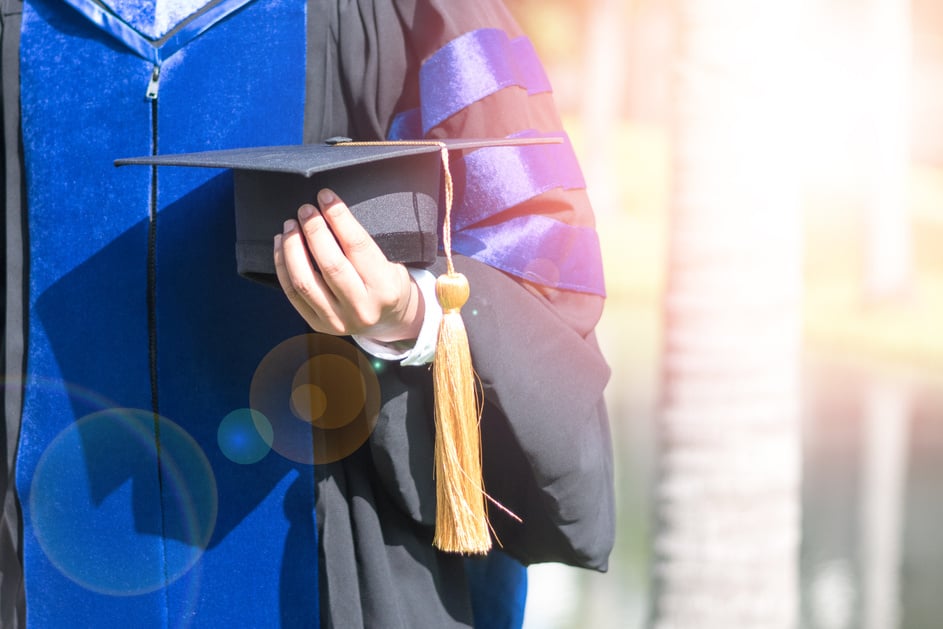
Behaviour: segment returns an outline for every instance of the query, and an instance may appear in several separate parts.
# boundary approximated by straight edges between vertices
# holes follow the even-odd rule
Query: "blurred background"
[[[943,372],[943,9],[939,0],[714,0],[507,0],[545,62],[564,121],[583,165],[603,244],[608,300],[598,336],[613,369],[608,394],[616,454],[619,530],[609,572],[603,576],[553,565],[533,568],[526,624],[530,628],[609,627],[940,627],[943,610]]]

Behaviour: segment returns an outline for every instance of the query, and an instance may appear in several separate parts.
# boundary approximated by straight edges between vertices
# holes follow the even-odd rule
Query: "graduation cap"
[[[486,553],[491,547],[481,467],[478,398],[466,331],[459,312],[469,297],[468,279],[455,271],[451,260],[450,213],[454,186],[449,171],[449,152],[487,147],[560,142],[560,138],[528,138],[358,142],[339,137],[322,144],[254,148],[118,159],[116,165],[139,164],[223,168],[233,169],[238,271],[247,277],[273,277],[272,237],[281,231],[283,220],[294,217],[299,205],[312,202],[320,188],[329,187],[337,193],[392,261],[429,266],[436,257],[438,236],[441,235],[448,271],[437,279],[436,294],[443,311],[433,364],[435,423],[436,526],[433,543],[444,551],[466,553]],[[440,189],[445,191],[442,233],[437,230]]]
[[[356,142],[347,138],[333,138],[322,144],[246,148],[178,154],[157,155],[118,159],[116,165],[159,165],[233,169],[234,187],[237,271],[245,277],[271,283],[276,281],[272,250],[272,237],[281,232],[283,221],[294,217],[301,204],[314,203],[319,189],[330,188],[337,193],[391,261],[422,267],[431,265],[435,260],[438,247],[438,229],[441,182],[447,164],[439,154],[444,150],[450,152],[496,146],[547,143],[543,138],[497,139],[455,139],[439,141]]]

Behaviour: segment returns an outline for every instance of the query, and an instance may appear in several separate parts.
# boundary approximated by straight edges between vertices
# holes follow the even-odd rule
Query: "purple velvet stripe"
[[[598,236],[593,228],[571,226],[541,215],[529,215],[514,218],[496,225],[466,229],[452,235],[452,251],[475,259],[519,277],[542,285],[605,296],[605,290]]]
[[[387,140],[396,140],[417,139],[422,137],[422,127],[420,110],[417,107],[397,114],[392,121],[387,136]]]
[[[552,87],[534,46],[528,38],[522,36],[510,41],[514,54],[514,58],[518,65],[519,74],[523,79],[523,85],[527,90],[529,94],[552,92]]]
[[[512,137],[561,137],[564,143],[503,147],[491,147],[479,149],[470,153],[463,158],[465,169],[465,181],[456,187],[456,197],[454,201],[453,224],[456,230],[471,226],[507,210],[540,194],[556,188],[571,189],[585,188],[585,183],[572,147],[564,133],[539,133],[533,130],[516,134]]]
[[[107,11],[91,0],[64,0],[99,28],[122,43],[136,55],[155,64],[159,65],[195,38],[235,11],[254,0],[224,0],[185,25],[175,34],[159,47],[151,40],[142,35],[117,16]]]
[[[499,29],[487,28],[468,32],[449,42],[425,61],[420,71],[421,117],[423,135],[449,117],[478,101],[506,87],[517,85],[527,89],[529,94],[550,91],[550,84],[532,45],[523,37],[511,41],[505,32]]]
[[[514,133],[508,136],[514,138],[555,137],[561,140],[561,144],[545,145],[552,154],[554,162],[552,167],[558,175],[558,185],[565,189],[577,189],[587,187],[574,149],[567,133],[562,130],[546,132],[530,129]]]

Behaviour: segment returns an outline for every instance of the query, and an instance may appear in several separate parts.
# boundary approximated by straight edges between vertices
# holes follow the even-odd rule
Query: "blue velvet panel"
[[[228,418],[247,406],[251,376],[265,352],[303,328],[281,294],[236,276],[229,175],[183,169],[150,170],[112,167],[114,158],[150,153],[300,142],[303,116],[305,7],[302,1],[258,0],[224,20],[165,61],[157,103],[143,98],[152,66],[108,38],[67,5],[50,0],[34,0],[25,7],[21,50],[22,104],[28,192],[30,253],[30,321],[26,391],[16,481],[24,508],[24,558],[30,627],[99,626],[314,626],[318,614],[312,468],[288,462],[272,451],[254,463],[224,453],[219,444]],[[156,289],[149,297],[149,239],[154,236]],[[148,232],[152,195],[159,209],[154,234]],[[157,380],[150,378],[155,355]]]
[[[474,557],[466,558],[465,565],[472,601],[475,627],[481,629],[519,629],[523,624],[527,592],[527,570],[522,564],[498,549],[493,549],[487,556],[478,558]]]

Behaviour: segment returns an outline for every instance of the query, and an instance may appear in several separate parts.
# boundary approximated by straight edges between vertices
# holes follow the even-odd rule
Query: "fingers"
[[[342,247],[349,245],[352,251],[364,251],[375,245],[344,204],[331,193],[321,193],[323,213],[307,203],[298,209],[298,220],[285,220],[283,232],[275,242],[275,263],[278,280],[293,306],[315,330],[332,334],[351,334],[374,323],[379,314],[372,306],[364,281]],[[324,217],[326,213],[338,218],[340,236],[336,236]],[[389,264],[380,251],[381,262]],[[364,256],[359,254],[358,259],[363,260]]]
[[[325,284],[334,296],[344,302],[355,302],[363,298],[365,291],[365,284],[357,269],[348,257],[344,247],[345,243],[345,232],[335,233],[333,223],[329,227],[327,215],[345,215],[354,220],[346,206],[335,197],[322,191],[319,197],[322,209],[320,213],[311,205],[305,205],[300,208],[298,213],[301,229],[314,262]],[[368,240],[369,237],[358,224],[359,230]],[[358,236],[357,230],[353,228],[355,240]],[[352,230],[351,226],[346,225],[347,233]],[[330,202],[324,203],[325,196]],[[366,245],[358,244],[361,248]]]
[[[316,265],[326,285],[344,309],[344,316],[355,329],[372,327],[391,314],[390,309],[401,308],[404,297],[408,295],[409,276],[403,266],[391,263],[373,239],[342,201],[329,190],[322,190],[317,197],[321,206],[320,214],[313,212],[313,208],[302,208],[301,224]]]
[[[329,189],[319,191],[318,198],[322,216],[330,230],[320,230],[321,226],[317,220],[311,223],[311,231],[323,233],[329,231],[333,241],[340,249],[332,247],[326,238],[316,244],[309,237],[309,242],[318,265],[328,282],[334,287],[335,280],[341,289],[347,288],[346,284],[341,284],[350,270],[345,262],[356,272],[362,283],[369,287],[377,280],[385,281],[386,277],[376,278],[375,271],[389,264],[385,255],[374,240],[350,211],[348,207]],[[307,225],[304,233],[309,234]]]
[[[314,330],[338,334],[336,317],[331,316],[337,311],[337,302],[314,267],[308,254],[305,238],[299,229],[296,221],[290,220],[285,222],[283,233],[274,237],[274,260],[278,281],[292,305]]]
[[[406,338],[417,323],[421,323],[421,297],[414,299],[419,291],[403,265],[389,262],[378,246],[341,200],[329,190],[322,190],[318,195],[321,211],[310,205],[303,205],[298,212],[298,221],[290,220],[285,222],[283,233],[275,238],[275,266],[279,282],[292,304],[315,330],[332,334],[372,334],[395,339]]]

